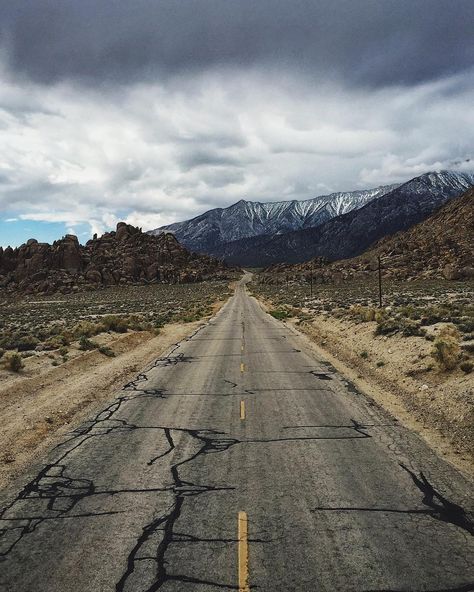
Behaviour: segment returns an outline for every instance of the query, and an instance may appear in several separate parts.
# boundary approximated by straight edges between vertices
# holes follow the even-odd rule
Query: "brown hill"
[[[276,265],[266,269],[267,279],[271,282],[270,276],[276,273],[283,273],[290,276],[309,275],[312,269],[315,280],[328,281],[339,278],[344,279],[371,273],[378,256],[381,257],[385,276],[407,279],[438,277],[455,280],[474,278],[474,189],[470,189],[463,195],[448,202],[427,219],[407,230],[382,239],[361,255],[356,258],[338,261],[330,264],[321,258],[295,265]]]
[[[172,234],[166,233],[156,236],[145,234],[139,229],[122,222],[117,225],[116,231],[107,233],[100,237],[95,236],[82,247],[75,235],[68,235],[52,244],[40,243],[33,239],[18,248],[0,248],[0,287],[10,292],[45,293],[77,291],[82,288],[90,289],[109,285],[163,282],[169,283],[186,282],[196,282],[213,277],[224,276],[229,271],[222,262],[209,256],[192,253],[182,246]]]

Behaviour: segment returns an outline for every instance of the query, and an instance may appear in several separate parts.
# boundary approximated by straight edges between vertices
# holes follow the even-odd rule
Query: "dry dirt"
[[[106,357],[96,350],[85,352],[71,350],[69,360],[57,367],[51,367],[51,360],[45,356],[25,359],[25,369],[21,375],[0,371],[0,411],[2,419],[2,429],[0,433],[0,488],[16,477],[35,459],[52,446],[68,431],[96,410],[126,383],[133,379],[138,372],[204,323],[205,319],[188,323],[166,325],[158,335],[149,331],[130,332],[119,337],[104,334],[96,337],[96,341],[107,344],[116,353],[114,358]]]

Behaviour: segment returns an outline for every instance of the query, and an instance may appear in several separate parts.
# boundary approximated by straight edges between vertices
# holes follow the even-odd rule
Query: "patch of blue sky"
[[[19,246],[31,238],[35,238],[40,242],[46,242],[51,243],[65,235],[71,233],[77,235],[81,243],[85,243],[91,236],[91,230],[90,225],[85,223],[77,224],[72,228],[62,222],[54,222],[23,220],[18,218],[13,215],[5,215],[0,217],[0,246],[5,247],[9,245],[13,247]]]

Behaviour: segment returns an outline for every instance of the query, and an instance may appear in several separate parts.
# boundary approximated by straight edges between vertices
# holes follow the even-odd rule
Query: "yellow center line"
[[[243,361],[240,365],[240,372],[243,373],[245,369],[245,367]]]
[[[241,420],[245,420],[246,416],[245,406],[245,402],[244,401],[240,401],[240,418]]]
[[[247,514],[244,512],[238,512],[238,568],[239,592],[250,592],[249,582],[248,539],[248,523]]]

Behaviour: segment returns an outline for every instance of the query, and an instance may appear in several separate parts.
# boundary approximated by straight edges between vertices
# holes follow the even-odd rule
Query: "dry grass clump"
[[[7,358],[7,368],[13,372],[18,372],[24,367],[24,363],[22,357],[17,353],[11,353]]]
[[[471,373],[474,368],[474,364],[470,361],[462,361],[460,365],[460,369],[466,374],[467,374]]]
[[[441,370],[446,371],[454,370],[457,366],[460,360],[461,349],[460,348],[460,334],[454,325],[448,325],[441,330],[437,338],[435,339],[431,353],[431,355],[438,364]]]

